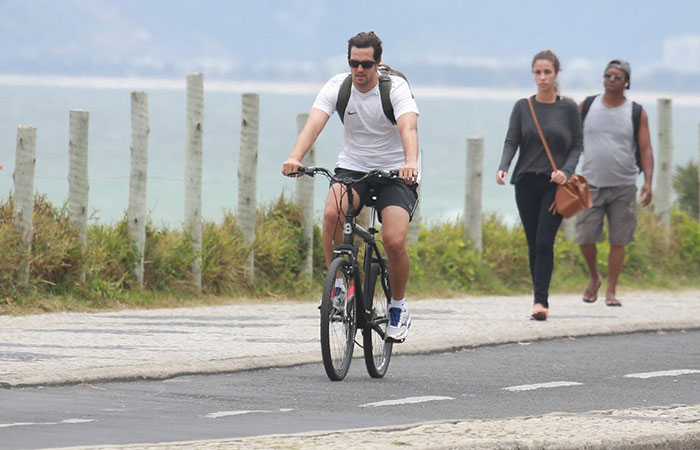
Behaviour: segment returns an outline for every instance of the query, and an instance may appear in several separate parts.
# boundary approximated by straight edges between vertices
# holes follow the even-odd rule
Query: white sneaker
[[[347,291],[343,278],[336,279],[332,300],[332,306],[338,310],[342,307]],[[321,308],[322,300],[319,300],[317,308],[320,312]],[[354,282],[351,286],[353,289],[353,295],[354,293]]]
[[[386,340],[399,343],[404,341],[408,335],[408,331],[411,325],[411,319],[409,314],[406,310],[402,310],[399,308],[393,307],[389,309],[390,320],[386,330]]]

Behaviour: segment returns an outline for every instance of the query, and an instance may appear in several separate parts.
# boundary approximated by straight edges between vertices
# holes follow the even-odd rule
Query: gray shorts
[[[637,188],[634,184],[626,186],[621,186],[598,188],[591,186],[591,195],[593,206],[585,210],[577,216],[575,241],[579,244],[589,244],[603,241],[604,236],[603,231],[603,219],[607,215],[609,240],[611,245],[625,245],[635,240],[634,233],[637,223],[637,205],[636,196]]]

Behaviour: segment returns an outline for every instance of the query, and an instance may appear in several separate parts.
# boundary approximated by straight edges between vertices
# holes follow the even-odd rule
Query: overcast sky
[[[355,2],[324,0],[217,0],[0,0],[0,37],[5,45],[0,57],[0,73],[57,74],[92,76],[180,76],[191,71],[201,71],[211,78],[250,80],[265,78],[292,81],[317,81],[344,69],[347,38],[359,31],[374,30],[385,42],[384,61],[396,66],[423,67],[428,74],[432,67],[501,70],[522,70],[527,75],[530,59],[536,51],[550,47],[561,57],[565,73],[601,72],[606,61],[618,57],[630,60],[635,78],[663,69],[693,77],[700,74],[700,0],[633,1],[629,0],[546,1],[498,0],[487,1],[435,0],[387,0],[375,2]],[[441,83],[440,79],[421,74],[423,83]]]

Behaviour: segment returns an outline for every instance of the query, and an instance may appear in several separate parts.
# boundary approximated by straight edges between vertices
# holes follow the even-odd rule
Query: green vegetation
[[[673,186],[677,196],[677,200],[678,208],[694,218],[698,218],[700,213],[699,195],[700,195],[698,171],[698,164],[690,160],[686,166],[676,166],[673,178]]]
[[[144,288],[136,288],[133,271],[138,255],[128,236],[125,219],[110,225],[89,225],[87,251],[82,255],[78,238],[69,225],[66,208],[56,208],[42,196],[36,196],[34,214],[34,233],[29,291],[23,291],[16,285],[16,272],[24,255],[19,244],[19,236],[13,228],[12,197],[0,207],[0,313],[18,314],[31,312],[68,310],[83,311],[129,307],[164,307],[221,303],[241,299],[251,300],[294,299],[314,300],[320,296],[324,267],[318,226],[314,232],[314,278],[306,281],[300,274],[306,256],[301,241],[301,212],[283,197],[258,211],[254,250],[256,258],[256,281],[247,283],[242,268],[248,253],[234,215],[226,214],[221,224],[205,223],[203,230],[202,273],[203,295],[196,295],[190,284],[192,255],[188,234],[180,230],[147,228]],[[528,294],[530,290],[526,243],[520,226],[506,226],[498,216],[485,217],[483,232],[483,253],[476,252],[465,239],[462,224],[455,222],[423,224],[417,243],[409,247],[412,266],[408,294],[413,298],[477,295]],[[637,241],[629,246],[620,285],[638,288],[700,286],[700,224],[681,210],[673,212],[671,231],[667,232],[647,208],[640,210]],[[580,291],[586,280],[584,263],[577,246],[560,233],[555,250],[555,271],[552,286],[553,292]],[[609,247],[605,242],[599,245],[600,270],[606,270]],[[79,283],[79,275],[85,269],[86,283]]]

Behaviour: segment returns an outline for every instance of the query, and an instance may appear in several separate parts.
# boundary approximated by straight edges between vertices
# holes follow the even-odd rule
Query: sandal
[[[543,311],[541,311],[539,312],[534,313],[530,316],[530,320],[542,321],[546,321],[547,319],[547,312]]]
[[[584,291],[583,298],[583,302],[588,303],[594,303],[597,299],[598,298],[597,294],[602,284],[602,279],[599,278],[598,283],[595,289],[591,291],[587,286],[585,290]]]
[[[615,307],[621,307],[622,305],[620,301],[615,298],[611,298],[611,299],[606,298],[605,302],[606,306]]]
[[[536,311],[530,316],[530,320],[543,321],[547,320],[548,314],[548,309],[543,307],[542,307]]]

